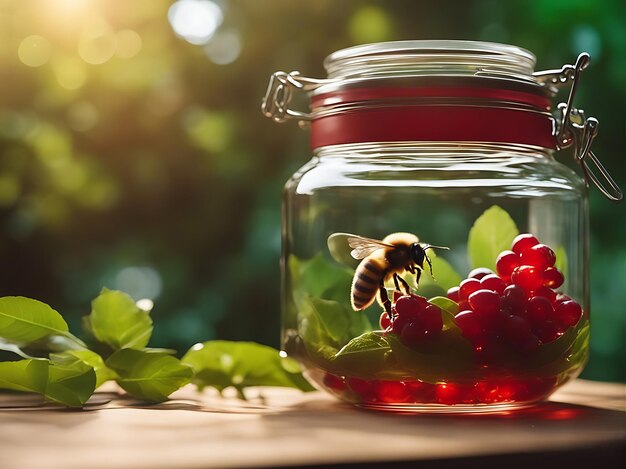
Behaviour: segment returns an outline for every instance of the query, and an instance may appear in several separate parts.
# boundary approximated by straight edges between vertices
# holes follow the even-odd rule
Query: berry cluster
[[[582,316],[582,307],[570,298],[553,290],[563,285],[564,275],[554,266],[556,257],[552,249],[541,243],[531,234],[521,234],[514,239],[511,251],[503,251],[498,257],[496,263],[497,275],[488,269],[474,269],[460,285],[449,290],[447,297],[459,303],[460,310],[455,319],[464,336],[472,342],[476,351],[487,356],[507,346],[523,352],[531,352],[542,344],[555,340],[569,327],[576,325]]]
[[[443,322],[440,308],[435,305],[429,303],[424,297],[412,294],[397,297],[392,307],[392,320],[385,311],[380,318],[380,325],[383,330],[390,330],[399,337],[402,342],[408,346],[412,346],[426,339],[435,337],[443,329]]]

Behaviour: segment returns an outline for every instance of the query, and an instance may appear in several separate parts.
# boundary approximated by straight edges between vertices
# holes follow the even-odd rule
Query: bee
[[[352,258],[361,261],[355,271],[351,289],[351,303],[354,310],[359,311],[364,309],[371,305],[378,293],[380,301],[388,314],[391,318],[391,304],[384,283],[392,276],[396,290],[410,294],[410,288],[406,281],[399,275],[405,271],[416,275],[415,286],[417,287],[426,261],[432,276],[432,263],[426,252],[429,248],[450,249],[446,247],[420,243],[418,237],[412,233],[391,233],[382,240],[378,240],[347,233],[339,233],[332,235],[329,239],[329,246],[333,237],[343,237],[352,250],[350,254]]]

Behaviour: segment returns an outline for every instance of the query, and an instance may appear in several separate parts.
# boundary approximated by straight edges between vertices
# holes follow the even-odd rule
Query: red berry
[[[538,244],[538,241],[536,237],[530,234],[520,234],[513,240],[512,247],[512,251],[518,254],[518,255],[530,248]]]
[[[469,303],[473,310],[482,316],[486,316],[496,314],[500,308],[500,296],[492,290],[482,289],[471,294],[468,299]]]
[[[422,403],[433,402],[435,398],[435,389],[436,385],[424,382],[418,381],[405,381],[404,384],[411,397],[411,402],[418,402]]]
[[[555,267],[548,267],[543,273],[543,285],[554,289],[558,288],[562,285],[564,281],[564,277],[562,273]]]
[[[462,333],[462,335],[468,339],[473,340],[479,338],[484,334],[482,322],[479,316],[474,312],[470,310],[465,310],[456,315],[455,321]]]
[[[491,274],[495,274],[492,270],[482,267],[478,267],[480,268],[476,268],[469,272],[467,278],[474,278],[478,280],[480,280],[484,277]]]
[[[380,317],[379,322],[380,327],[382,330],[386,330],[392,326],[392,323],[387,312],[383,312]]]
[[[464,399],[464,389],[460,386],[449,383],[443,383],[437,385],[435,392],[436,401],[442,404],[451,405],[462,403]]]
[[[410,295],[406,295],[399,298],[395,303],[395,309],[399,317],[405,316],[410,317],[408,316],[415,317],[422,308],[423,307],[421,303],[416,296]]]
[[[411,321],[403,327],[400,333],[400,339],[404,344],[408,346],[418,343],[423,340],[427,336],[428,332],[422,325],[416,321]]]
[[[510,285],[505,288],[502,294],[504,300],[505,298],[507,302],[507,306],[517,306],[526,307],[526,293],[523,288],[517,285]]]
[[[519,395],[525,390],[523,384],[518,381],[509,380],[511,381],[503,381],[499,383],[498,388],[498,396],[500,401],[514,401],[519,399]]]
[[[372,381],[363,380],[359,378],[349,377],[346,381],[349,388],[354,392],[364,398],[371,396],[373,389],[373,385]]]
[[[536,335],[532,334],[531,334],[526,341],[521,344],[521,350],[527,353],[530,353],[536,350],[541,344],[541,343]]]
[[[451,288],[447,291],[447,296],[449,299],[458,303],[460,299],[459,297],[459,293],[460,287],[456,286]]]
[[[466,300],[473,293],[481,288],[480,280],[475,279],[465,279],[460,283],[459,296],[460,300]]]
[[[565,301],[559,304],[555,309],[555,315],[558,320],[566,327],[575,326],[579,321],[582,316],[582,307],[576,302],[571,300],[569,301]]]
[[[531,265],[543,271],[544,270],[554,265],[556,258],[554,251],[546,245],[542,244],[538,244],[522,252],[520,256],[521,264],[526,265]]]
[[[435,305],[430,304],[418,315],[418,319],[421,325],[429,336],[441,331],[443,327],[443,322],[442,318],[441,309]]]
[[[486,403],[505,402],[510,402],[522,400],[527,388],[524,381],[509,379],[504,379],[490,380],[477,382],[475,388],[480,397],[481,401]]]
[[[479,339],[475,344],[474,350],[477,360],[482,363],[491,363],[501,358],[505,348],[502,342],[496,337],[488,337]]]
[[[542,286],[543,281],[540,270],[532,266],[523,265],[515,269],[511,275],[511,279],[512,283],[521,287],[527,292],[530,292],[535,290]]]
[[[553,315],[553,310],[552,306],[550,302],[547,298],[540,296],[534,296],[529,299],[527,305],[527,314],[529,319],[532,323],[537,325],[541,324],[550,319]]]
[[[492,334],[498,336],[500,332],[510,313],[508,310],[501,310],[484,317],[483,320],[484,329]]]
[[[468,301],[466,300],[463,300],[459,301],[459,311],[461,311],[470,310],[471,308]]]
[[[493,403],[499,401],[498,392],[498,387],[496,382],[492,381],[480,381],[475,384],[476,393],[481,402],[486,403]]]
[[[538,296],[547,298],[550,302],[552,304],[556,303],[555,302],[557,297],[557,293],[553,291],[553,290],[549,288],[544,286],[539,288],[532,293],[532,296]]]
[[[559,293],[556,295],[555,306],[561,303],[566,301],[570,301],[571,299],[570,297],[564,294],[560,293]]]
[[[411,294],[411,297],[415,299],[422,308],[426,307],[429,304],[427,298],[424,297],[419,295]]]
[[[519,315],[523,315],[525,312],[527,299],[526,294],[522,288],[517,285],[510,285],[505,288],[501,300],[502,306],[510,309],[513,314]]]
[[[504,279],[508,279],[511,275],[514,269],[520,265],[519,255],[512,251],[503,251],[498,257],[496,261],[496,269],[499,276]]]
[[[376,381],[374,385],[375,395],[379,401],[387,403],[400,403],[409,401],[411,397],[404,383],[400,381]]]
[[[550,377],[536,378],[526,381],[527,391],[527,400],[535,400],[544,397],[548,394],[553,390],[557,383],[557,376],[552,376]]]
[[[506,283],[496,274],[490,274],[483,277],[480,281],[483,288],[496,292],[502,295],[506,287]]]
[[[551,342],[558,338],[561,333],[561,329],[557,323],[557,322],[551,319],[549,319],[538,325],[535,331],[537,336],[542,343],[546,343]]]
[[[343,377],[338,376],[328,373],[327,372],[324,376],[323,382],[326,387],[332,390],[340,392],[346,389],[346,383]]]
[[[504,323],[503,333],[506,340],[516,344],[521,344],[527,341],[531,334],[531,330],[530,325],[526,319],[518,316],[510,315]]]
[[[403,330],[410,322],[415,321],[415,317],[412,317],[408,315],[401,316],[396,316],[392,324],[392,332],[397,335],[400,336]]]

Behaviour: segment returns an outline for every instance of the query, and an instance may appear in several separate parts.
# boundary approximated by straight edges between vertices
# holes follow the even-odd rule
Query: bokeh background
[[[286,178],[309,158],[307,135],[294,124],[278,126],[261,116],[259,105],[271,73],[278,70],[300,70],[309,76],[324,77],[322,59],[332,51],[359,43],[411,39],[467,39],[512,43],[526,48],[538,55],[538,69],[555,68],[574,61],[580,50],[592,54],[592,66],[584,73],[575,104],[601,120],[601,131],[593,147],[623,188],[625,184],[626,35],[626,3],[621,0],[432,1],[242,0],[0,0],[0,295],[24,295],[46,301],[66,316],[75,330],[102,286],[125,290],[134,297],[154,300],[155,333],[152,344],[184,351],[195,342],[214,338],[257,341],[277,347],[279,334],[280,193]],[[583,377],[626,381],[626,211],[591,190],[592,357]],[[565,151],[559,158],[570,165],[571,155]]]

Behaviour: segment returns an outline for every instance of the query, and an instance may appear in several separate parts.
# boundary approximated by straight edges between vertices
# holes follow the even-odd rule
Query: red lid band
[[[492,142],[530,145],[552,149],[556,148],[556,141],[553,135],[553,119],[550,115],[529,111],[492,107],[452,106],[412,106],[358,109],[314,118],[311,123],[311,144],[312,148],[341,144],[373,142],[408,141],[451,141]]]

